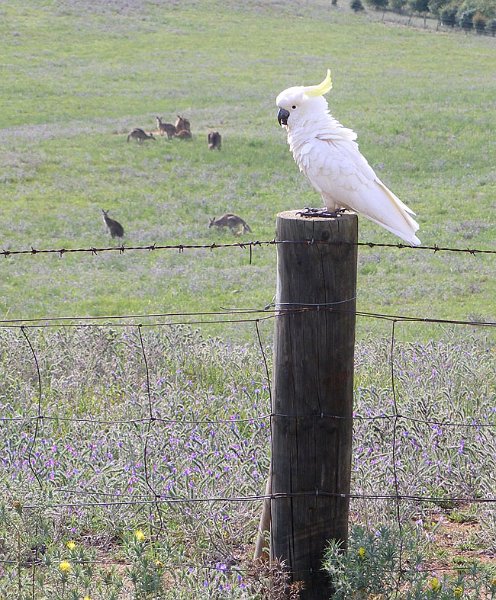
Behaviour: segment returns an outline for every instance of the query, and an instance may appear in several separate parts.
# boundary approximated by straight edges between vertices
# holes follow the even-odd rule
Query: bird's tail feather
[[[383,182],[377,179],[377,182],[379,185],[387,194],[393,201],[396,204],[402,209],[409,214],[414,216],[417,214],[405,204],[390,190],[383,184]],[[418,225],[417,228],[418,230]]]
[[[375,220],[373,216],[371,219],[410,244],[416,246],[421,244],[420,240],[415,234],[419,228],[419,224],[411,216],[416,214],[379,180],[376,180],[376,182],[382,190],[388,196],[391,201],[391,207],[395,209],[396,218],[381,220]]]
[[[402,239],[406,242],[413,246],[417,246],[421,244],[420,240],[415,234],[415,232],[418,228],[418,224],[411,218],[412,224],[415,224],[409,232],[405,229],[400,230],[381,221],[367,215],[362,215],[370,220],[381,226]]]

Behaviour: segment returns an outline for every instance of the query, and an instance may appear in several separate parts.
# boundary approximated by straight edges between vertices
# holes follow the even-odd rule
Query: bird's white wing
[[[297,161],[301,170],[305,173],[316,190],[320,192],[327,207],[331,210],[338,208],[347,208],[359,213],[413,244],[420,243],[415,234],[419,226],[410,215],[415,214],[382,183],[358,149],[358,145],[354,141],[327,136],[323,140],[317,136],[300,147]]]

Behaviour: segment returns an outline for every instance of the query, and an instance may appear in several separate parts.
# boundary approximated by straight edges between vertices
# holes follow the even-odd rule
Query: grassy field
[[[329,65],[333,70],[334,90],[328,96],[334,116],[358,132],[361,150],[387,184],[417,212],[423,244],[495,249],[494,105],[494,39],[386,26],[342,9],[331,10],[326,2],[244,3],[188,2],[162,4],[133,1],[101,5],[75,1],[35,3],[10,1],[1,7],[2,71],[0,130],[1,148],[0,247],[10,249],[108,246],[100,209],[105,208],[126,227],[125,245],[230,242],[233,235],[208,230],[208,219],[228,210],[242,215],[254,231],[243,240],[273,239],[276,212],[321,203],[295,165],[275,117],[274,97],[291,84],[319,82]],[[227,250],[64,256],[20,256],[1,261],[0,313],[4,319],[69,315],[94,315],[203,310],[224,307],[263,307],[274,294],[275,252],[272,248],[256,250],[250,266],[247,252]],[[362,248],[360,254],[358,309],[438,317],[495,319],[494,257]],[[155,128],[155,114],[173,121],[177,112],[191,119],[194,138],[190,144],[161,139],[141,145],[125,142],[131,127]],[[396,243],[395,237],[361,218],[360,240]],[[210,128],[217,128],[225,138],[222,152],[208,152],[205,135]]]
[[[0,6],[2,74],[0,124],[0,250],[88,248],[114,245],[102,223],[101,208],[125,226],[124,246],[209,244],[274,239],[277,212],[321,203],[295,165],[276,119],[275,95],[289,85],[319,83],[331,66],[335,87],[328,97],[333,115],[358,133],[361,149],[380,176],[418,215],[423,244],[496,250],[494,146],[496,81],[494,75],[495,39],[452,32],[431,32],[378,22],[377,15],[353,15],[344,4],[332,9],[328,1],[173,1],[10,0]],[[276,253],[272,245],[252,249],[233,249],[15,256],[0,259],[0,597],[9,600],[213,599],[264,599],[277,574],[251,560],[261,500],[231,501],[232,496],[252,498],[263,493],[269,462],[270,363],[273,320],[225,325],[203,323],[200,330],[158,318],[102,319],[100,327],[79,322],[21,329],[7,320],[132,315],[265,307],[274,296]],[[443,498],[487,499],[494,491],[494,328],[451,327],[441,324],[395,323],[396,343],[391,357],[391,322],[359,318],[356,354],[355,407],[352,489],[357,494],[394,493],[392,444],[397,444],[396,482],[405,496],[437,498],[437,502],[401,502],[404,533],[419,543],[422,551],[421,600],[425,600],[429,577],[456,569],[474,576],[462,598],[481,600],[482,565],[494,566],[496,528],[492,503],[453,503]],[[358,310],[379,313],[495,322],[495,256],[363,247],[359,249]],[[141,144],[125,142],[132,127],[154,130],[156,114],[171,122],[179,112],[191,120],[193,141],[159,139]],[[352,500],[352,524],[398,529],[396,507],[386,499],[368,502]],[[241,237],[208,228],[209,219],[229,210],[243,216],[254,232]],[[360,218],[360,241],[396,244],[396,237]],[[205,138],[211,128],[223,135],[223,150],[210,153]]]

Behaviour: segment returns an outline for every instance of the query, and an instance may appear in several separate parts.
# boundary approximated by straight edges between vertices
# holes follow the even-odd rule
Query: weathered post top
[[[296,209],[294,210],[283,211],[277,214],[277,218],[292,219],[309,223],[315,222],[330,223],[337,226],[341,221],[341,223],[352,220],[357,225],[357,214],[351,211],[347,211],[339,214],[334,218],[324,217],[318,216],[306,216],[302,213],[304,209]]]
[[[277,297],[278,308],[284,309],[284,303],[318,304],[343,303],[343,309],[355,309],[357,248],[356,244],[358,235],[358,219],[355,213],[344,213],[335,218],[314,217],[310,218],[301,216],[297,210],[281,212],[277,216],[277,240],[290,242],[278,245],[278,259],[277,296],[283,293],[283,297]],[[312,242],[315,244],[293,243],[303,241]]]
[[[298,210],[284,211],[277,214],[277,228],[278,234],[286,233],[301,236],[302,234],[307,237],[303,239],[311,239],[313,233],[322,234],[327,240],[329,235],[332,235],[335,240],[347,243],[353,243],[357,241],[358,218],[356,213],[350,212],[343,213],[334,218],[315,216],[310,217],[302,215],[302,209]],[[284,221],[285,223],[283,231],[278,230],[280,221]]]

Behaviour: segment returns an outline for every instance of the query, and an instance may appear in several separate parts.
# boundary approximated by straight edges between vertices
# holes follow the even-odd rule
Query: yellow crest
[[[328,68],[326,77],[320,84],[315,86],[311,86],[304,88],[304,92],[307,96],[312,97],[321,96],[327,93],[332,87],[331,72]]]

